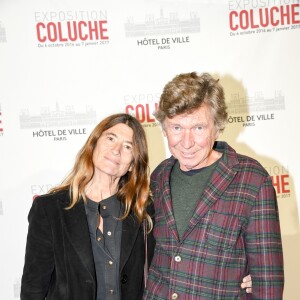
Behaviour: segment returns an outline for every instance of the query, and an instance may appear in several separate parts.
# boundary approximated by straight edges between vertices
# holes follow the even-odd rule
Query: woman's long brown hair
[[[146,136],[141,124],[131,115],[122,113],[109,116],[99,123],[94,129],[86,142],[77,155],[74,167],[61,184],[50,190],[50,193],[59,191],[69,189],[71,202],[68,208],[71,209],[81,198],[86,202],[85,187],[92,178],[94,174],[93,153],[99,138],[106,130],[120,123],[128,125],[133,131],[133,155],[132,170],[121,177],[119,181],[117,194],[118,198],[125,206],[125,210],[122,219],[127,217],[132,209],[140,222],[144,219],[148,219],[148,226],[152,229],[152,220],[145,210],[149,200],[149,168],[148,164],[149,160]]]

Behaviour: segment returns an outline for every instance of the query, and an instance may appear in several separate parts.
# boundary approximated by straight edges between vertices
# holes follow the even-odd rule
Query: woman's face
[[[133,161],[133,131],[130,127],[122,123],[116,125],[103,132],[97,142],[93,155],[93,160],[95,171],[95,175],[106,176],[110,177],[112,179],[120,178],[129,171],[131,170],[131,165]]]

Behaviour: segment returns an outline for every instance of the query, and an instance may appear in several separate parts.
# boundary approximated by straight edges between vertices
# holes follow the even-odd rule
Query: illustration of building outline
[[[254,97],[240,97],[239,93],[231,94],[231,99],[227,104],[228,110],[228,114],[245,114],[249,112],[257,112],[272,111],[285,110],[285,97],[279,92],[275,92],[274,97],[270,98],[265,98],[262,92],[260,91],[255,93]]]
[[[73,106],[66,106],[64,111],[60,109],[58,103],[56,105],[56,109],[51,111],[49,107],[42,107],[40,115],[30,115],[27,110],[23,110],[19,116],[20,124],[20,129],[37,128],[53,127],[70,126],[75,126],[82,125],[95,124],[97,121],[96,111],[91,107],[87,106],[85,113],[76,113]]]
[[[194,33],[200,32],[200,19],[197,12],[190,12],[190,18],[185,20],[180,20],[177,12],[173,12],[169,13],[169,17],[164,17],[163,9],[161,9],[159,18],[155,18],[154,14],[149,14],[145,16],[145,23],[135,23],[133,17],[129,17],[125,25],[125,33],[126,37],[134,37],[154,35],[179,34]]]
[[[4,27],[2,22],[0,20],[0,43],[6,43],[7,41],[6,36],[6,32],[5,27]]]

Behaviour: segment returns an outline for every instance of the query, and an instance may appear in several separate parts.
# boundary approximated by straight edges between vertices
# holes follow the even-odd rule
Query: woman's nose
[[[114,155],[120,155],[121,151],[121,144],[117,143],[113,145],[115,146],[112,147],[112,151]]]

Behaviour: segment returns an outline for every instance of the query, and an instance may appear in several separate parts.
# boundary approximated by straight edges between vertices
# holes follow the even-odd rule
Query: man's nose
[[[185,131],[184,129],[182,140],[182,146],[186,149],[187,149],[191,148],[194,144],[193,134],[192,133],[190,129],[186,129]]]

